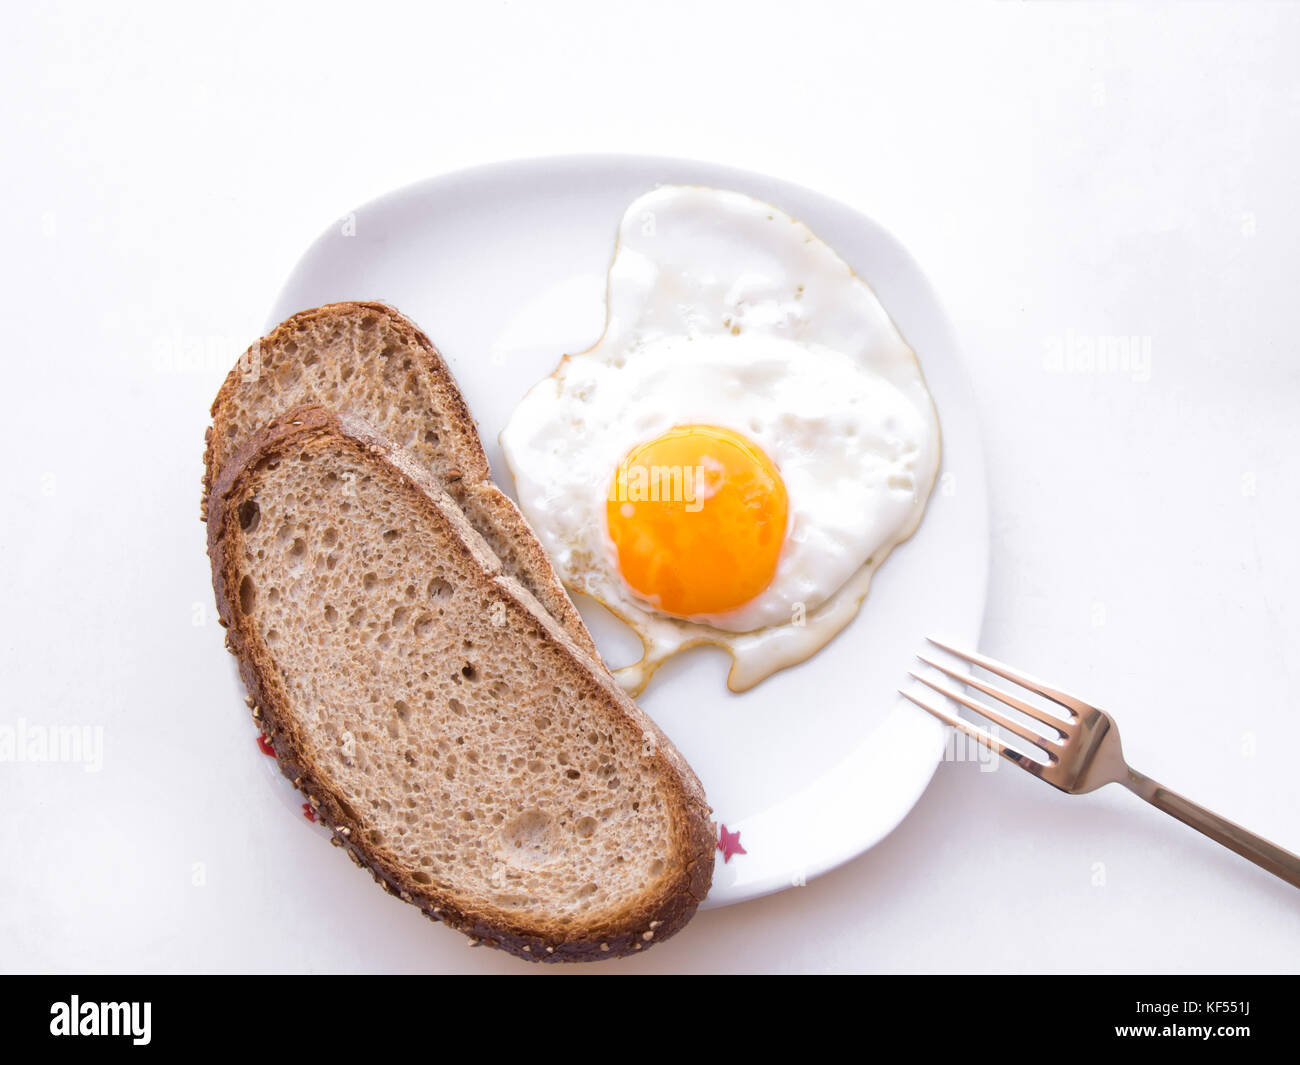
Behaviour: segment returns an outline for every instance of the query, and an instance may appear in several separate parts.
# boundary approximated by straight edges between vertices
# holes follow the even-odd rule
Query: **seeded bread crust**
[[[415,460],[429,469],[506,566],[589,655],[597,652],[584,624],[518,507],[491,480],[490,467],[474,421],[447,364],[427,336],[410,320],[384,303],[355,301],[329,304],[292,315],[244,353],[221,386],[211,409],[212,423],[206,434],[201,516],[206,521],[211,490],[221,468],[257,429],[295,406],[323,403],[327,390],[337,395],[341,413],[369,422],[376,430],[392,439],[402,420],[406,429],[423,418],[430,431],[415,436],[406,447]],[[371,379],[354,369],[343,381],[339,364],[355,354],[348,345],[368,344],[378,358],[410,357],[424,372],[413,377],[422,411],[395,413],[400,398],[387,389],[378,401],[364,392]]]
[[[236,656],[255,722],[270,739],[282,772],[303,792],[333,840],[390,893],[479,942],[534,961],[585,961],[636,953],[672,935],[687,922],[710,889],[716,837],[702,787],[682,757],[653,722],[624,693],[598,659],[587,653],[501,564],[434,477],[417,466],[407,453],[365,424],[318,406],[295,409],[258,432],[222,469],[210,493],[208,542],[220,622],[227,630],[227,648]],[[505,920],[425,884],[367,840],[358,812],[331,786],[321,752],[312,747],[297,716],[299,711],[281,683],[273,652],[235,606],[243,574],[239,540],[240,504],[252,497],[261,472],[292,450],[299,454],[306,447],[326,460],[343,449],[398,474],[402,487],[427,518],[429,536],[438,536],[442,551],[462,553],[473,560],[483,587],[510,610],[511,632],[517,632],[522,656],[541,641],[561,651],[565,675],[550,678],[567,692],[595,693],[602,714],[653,739],[648,757],[655,777],[663,782],[673,829],[673,851],[662,881],[616,913],[585,926],[540,920]]]

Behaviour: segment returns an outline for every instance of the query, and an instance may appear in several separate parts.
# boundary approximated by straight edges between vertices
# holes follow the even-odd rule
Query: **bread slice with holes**
[[[224,465],[212,488],[207,526],[218,612],[258,717],[282,766],[341,846],[391,892],[480,942],[536,961],[591,960],[637,952],[663,940],[684,926],[711,886],[715,837],[702,787],[679,753],[608,674],[505,568],[440,484],[404,450],[363,423],[321,407],[299,408],[260,431]]]
[[[257,431],[274,418],[299,405],[319,404],[364,421],[404,448],[418,465],[438,479],[503,563],[588,653],[596,654],[590,636],[545,554],[515,504],[491,482],[489,464],[473,420],[448,366],[426,335],[411,321],[383,303],[343,301],[294,314],[243,354],[222,385],[211,409],[212,424],[207,433],[202,512],[206,517],[209,492],[223,464]]]

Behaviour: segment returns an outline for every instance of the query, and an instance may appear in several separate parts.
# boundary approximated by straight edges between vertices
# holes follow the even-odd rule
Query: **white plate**
[[[591,156],[519,161],[452,174],[395,191],[340,219],[308,250],[293,271],[269,319],[268,329],[298,310],[337,300],[378,299],[399,308],[425,330],[449,362],[480,427],[494,469],[507,491],[513,491],[496,439],[516,403],[533,383],[551,372],[562,354],[589,348],[603,330],[605,277],[619,220],[628,202],[659,183],[688,183],[735,189],[772,203],[806,223],[844,257],[873,288],[918,356],[939,412],[945,450],[940,476],[920,530],[882,564],[858,618],[820,654],[738,696],[726,690],[726,654],[701,647],[661,667],[640,701],[699,773],[717,820],[738,833],[745,853],[717,863],[708,906],[726,905],[785,888],[839,865],[874,845],[899,823],[921,795],[943,754],[942,726],[895,694],[926,634],[941,634],[970,646],[976,645],[987,583],[988,525],[982,450],[972,399],[951,330],[923,274],[897,242],[870,219],[822,195],[778,180],[716,165],[661,158]],[[632,661],[639,646],[633,636],[593,604],[580,604],[599,646],[613,666]]]

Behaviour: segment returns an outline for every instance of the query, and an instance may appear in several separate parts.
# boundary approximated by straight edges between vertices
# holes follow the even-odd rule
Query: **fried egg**
[[[556,371],[526,393],[500,438],[525,513],[569,590],[594,598],[635,630],[643,646],[643,658],[615,674],[636,695],[666,658],[694,644],[717,644],[732,655],[728,686],[738,692],[814,654],[855,617],[877,567],[919,524],[936,476],[941,444],[937,415],[916,358],[868,285],[814,232],[776,208],[738,192],[665,185],[636,199],[624,213],[608,278],[606,329],[589,351],[564,356]]]

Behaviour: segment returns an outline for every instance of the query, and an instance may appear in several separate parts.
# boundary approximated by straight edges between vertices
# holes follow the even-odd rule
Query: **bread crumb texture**
[[[203,516],[207,515],[208,493],[219,471],[261,428],[293,408],[319,404],[346,418],[354,417],[373,427],[410,456],[418,468],[431,474],[461,507],[466,518],[502,562],[590,654],[596,651],[584,626],[518,509],[490,480],[490,469],[473,420],[445,361],[420,329],[394,309],[376,303],[343,303],[323,306],[293,316],[244,353],[223,384],[214,403],[205,459]]]
[[[482,477],[486,462],[461,445],[455,435],[463,427],[447,425],[448,408],[452,419],[463,414],[461,402],[445,403],[444,367],[421,358],[417,347],[422,335],[400,316],[379,306],[353,305],[346,314],[326,308],[296,316],[242,358],[226,395],[218,440],[213,442],[212,468],[218,471],[233,452],[274,416],[298,405],[321,404],[345,416],[355,415],[384,430],[387,437],[404,448],[451,489],[463,476]]]
[[[571,654],[554,638],[527,638],[539,622],[458,541],[430,533],[431,509],[393,467],[372,461],[361,446],[325,449],[308,436],[257,464],[236,507],[226,572],[239,578],[227,592],[254,657],[292,711],[295,745],[310,754],[318,785],[343,798],[366,850],[440,897],[510,926],[567,929],[600,925],[602,916],[638,909],[668,880],[678,880],[686,826],[675,825],[670,780],[647,750],[638,723],[608,713],[608,696],[594,678],[574,671]],[[380,358],[367,403],[406,406],[416,393],[407,361]],[[402,444],[436,467],[435,435],[422,404]],[[339,403],[338,382],[318,381],[308,391],[322,400]],[[228,424],[232,439],[249,429],[236,414]],[[310,363],[280,384],[300,387]],[[353,328],[378,328],[362,317]]]

